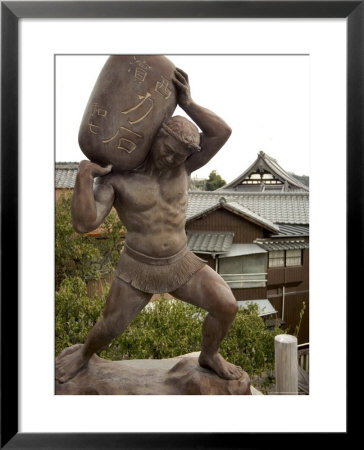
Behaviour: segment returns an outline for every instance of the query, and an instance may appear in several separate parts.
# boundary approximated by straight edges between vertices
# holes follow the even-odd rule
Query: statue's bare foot
[[[64,383],[72,378],[88,364],[88,360],[83,357],[82,350],[83,345],[79,345],[72,348],[65,350],[63,354],[59,356],[56,360],[56,378],[60,383]]]
[[[228,362],[218,353],[211,355],[201,352],[199,359],[199,363],[201,367],[210,369],[216,373],[220,377],[228,380],[232,380],[241,378],[243,374],[243,371],[241,367]]]

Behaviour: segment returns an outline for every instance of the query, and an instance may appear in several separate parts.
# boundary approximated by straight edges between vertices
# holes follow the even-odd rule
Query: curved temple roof
[[[285,171],[278,163],[275,159],[261,151],[258,153],[258,157],[254,163],[238,177],[236,179],[219,189],[221,191],[232,190],[242,192],[270,192],[268,191],[282,192],[299,191],[308,192],[309,188]]]

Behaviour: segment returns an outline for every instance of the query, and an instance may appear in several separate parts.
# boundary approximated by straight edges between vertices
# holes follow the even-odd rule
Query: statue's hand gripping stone
[[[182,69],[176,68],[175,72],[175,76],[172,80],[176,87],[177,91],[177,102],[180,107],[185,110],[188,109],[192,102],[191,92],[189,82],[189,78],[186,72],[185,73]]]

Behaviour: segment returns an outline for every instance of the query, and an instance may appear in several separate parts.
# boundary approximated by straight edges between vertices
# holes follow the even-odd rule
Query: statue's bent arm
[[[187,160],[185,164],[186,169],[190,173],[198,169],[206,164],[222,147],[231,135],[231,129],[227,123],[213,112],[208,109],[201,106],[192,99],[189,85],[188,76],[183,70],[177,69],[175,73],[174,83],[177,91],[178,104],[198,126],[202,132],[200,145],[201,151],[193,153]]]
[[[186,111],[202,131],[201,139],[200,143],[201,151],[193,153],[186,161],[186,169],[190,173],[198,169],[203,166],[220,150],[231,135],[231,128],[219,117],[213,112],[194,103]]]
[[[104,220],[109,213],[113,205],[115,196],[114,190],[111,185],[102,182],[103,176],[110,172],[111,167],[104,168],[88,161],[81,161],[76,180],[71,209],[73,228],[80,233],[85,233],[96,229]],[[96,179],[95,188],[94,185],[94,177],[99,176],[101,177]]]

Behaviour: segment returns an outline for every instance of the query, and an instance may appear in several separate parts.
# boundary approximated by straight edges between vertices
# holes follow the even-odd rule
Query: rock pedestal
[[[237,380],[224,380],[211,371],[200,367],[198,363],[199,352],[175,358],[159,360],[135,360],[113,361],[106,360],[94,355],[89,362],[88,366],[66,383],[60,383],[56,380],[55,391],[56,395],[251,395],[249,375],[244,372],[243,376]],[[61,352],[58,358],[63,356]]]

